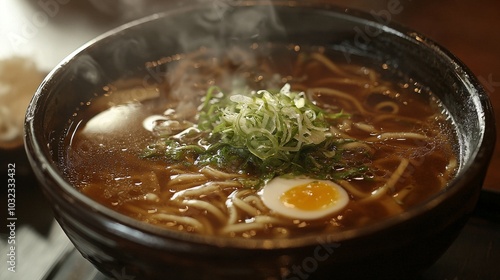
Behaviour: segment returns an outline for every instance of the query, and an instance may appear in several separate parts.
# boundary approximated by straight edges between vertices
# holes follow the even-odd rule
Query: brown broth
[[[143,86],[145,79],[136,79],[111,85],[103,90],[103,94],[80,108],[72,121],[63,144],[67,152],[60,160],[60,164],[70,182],[80,191],[109,208],[142,221],[170,229],[199,232],[195,226],[174,220],[161,219],[157,214],[175,213],[180,216],[199,218],[202,224],[211,224],[205,234],[263,238],[296,236],[315,231],[334,231],[367,225],[402,212],[423,202],[441,190],[454,175],[457,158],[454,150],[456,143],[455,133],[443,107],[431,92],[413,80],[401,78],[387,79],[385,67],[370,69],[356,64],[338,65],[347,75],[332,72],[317,60],[307,65],[298,65],[301,53],[308,55],[307,51],[298,51],[288,47],[285,52],[281,49],[270,59],[266,56],[256,57],[257,63],[242,58],[243,64],[235,64],[234,59],[227,60],[209,55],[194,58],[195,63],[184,68],[181,74],[175,70],[183,67],[182,60],[189,60],[191,55],[181,56],[180,60],[164,59],[152,64],[162,66],[161,71],[165,79],[159,84]],[[180,110],[179,104],[183,104],[191,110],[197,106],[209,86],[215,84],[227,89],[235,79],[242,80],[253,89],[262,89],[287,83],[297,90],[328,87],[343,91],[357,100],[368,113],[364,114],[355,104],[347,99],[331,96],[320,90],[312,92],[310,96],[322,107],[333,112],[341,109],[352,116],[348,123],[334,123],[338,130],[368,144],[373,150],[373,154],[365,164],[372,164],[371,179],[350,178],[345,180],[359,191],[368,194],[382,187],[385,181],[389,180],[404,158],[409,164],[390,190],[378,199],[364,199],[351,192],[349,205],[340,212],[317,221],[283,221],[278,224],[267,223],[263,228],[227,232],[222,230],[226,223],[205,210],[171,203],[172,196],[179,190],[168,186],[176,174],[162,159],[146,159],[139,156],[158,137],[143,127],[143,120],[149,116],[161,114],[167,109]],[[224,187],[200,198],[220,208],[224,215],[229,215],[225,205],[227,199],[238,187]],[[397,137],[381,141],[376,137],[391,132],[415,133],[425,135],[426,139],[405,139]],[[354,162],[359,161],[360,155],[355,149],[342,155]],[[255,217],[241,212],[237,222],[244,224]],[[398,105],[398,112],[392,114],[392,104],[375,109],[382,101]],[[254,53],[247,51],[234,54],[247,59],[253,57]],[[260,214],[283,219],[280,215],[264,209]],[[358,127],[355,123],[368,124],[375,132]],[[190,174],[200,172],[196,167],[185,167]],[[186,119],[193,120],[195,115],[191,112]],[[403,199],[405,188],[412,189]],[[353,85],[355,79],[366,84]],[[375,80],[369,77],[373,72],[377,75]],[[195,179],[192,186],[200,185]],[[193,94],[184,97],[185,91]],[[280,78],[276,79],[275,73],[280,73]],[[314,50],[322,54],[323,49]]]

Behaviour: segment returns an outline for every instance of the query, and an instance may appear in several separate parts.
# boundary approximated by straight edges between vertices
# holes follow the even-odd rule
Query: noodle
[[[199,184],[207,181],[207,177],[202,174],[198,174],[184,173],[185,174],[181,174],[173,176],[172,176],[169,182],[169,185],[176,185],[177,187],[182,186],[182,188],[188,188],[194,186],[198,186]]]
[[[402,189],[402,190],[397,193],[393,195],[393,199],[400,205],[404,205],[404,201],[406,197],[410,194],[413,189],[413,186],[410,185]]]
[[[309,91],[319,93],[326,94],[344,99],[349,101],[357,108],[359,112],[363,114],[367,114],[368,113],[365,109],[355,98],[348,94],[334,89],[328,88],[313,88]]]
[[[222,223],[225,223],[226,220],[225,213],[210,203],[200,200],[188,199],[190,200],[186,200],[182,201],[182,204],[194,207],[200,209],[204,210],[213,215]]]
[[[240,186],[240,184],[236,182],[232,181],[227,181],[229,182],[209,182],[205,184],[200,185],[191,188],[176,192],[174,196],[172,196],[172,199],[176,199],[180,197],[194,197],[209,194],[212,192],[215,192],[223,188],[227,188],[236,187]]]
[[[202,232],[207,231],[207,230],[202,223],[198,220],[190,217],[186,217],[178,215],[174,215],[162,213],[159,213],[151,215],[151,217],[158,220],[171,222],[180,223],[193,227],[196,230]]]
[[[231,202],[227,203],[228,218],[227,223],[229,225],[238,223],[239,217],[237,209],[235,205]]]
[[[394,102],[388,101],[384,101],[386,102],[381,102],[376,105],[375,108],[378,112],[385,112],[387,111],[386,108],[390,108],[392,110],[388,113],[395,114],[397,114],[399,111],[399,106]]]
[[[364,198],[369,196],[370,195],[369,193],[365,193],[359,190],[347,181],[343,180],[337,182],[343,187],[350,193],[355,196],[359,198]]]
[[[399,116],[394,116],[394,114],[383,114],[381,115],[375,116],[373,121],[377,123],[379,123],[388,120],[401,122],[401,121],[413,123],[419,125],[421,125],[423,122],[420,120],[413,118],[406,117],[398,115]]]
[[[234,197],[233,199],[232,197],[232,202],[235,206],[252,216],[256,216],[259,215],[260,211],[246,203],[246,202],[236,197]]]
[[[160,199],[158,195],[151,193],[147,193],[144,197],[145,200],[148,200],[158,202]]]
[[[406,159],[402,159],[398,167],[384,185],[378,189],[372,192],[370,197],[363,199],[363,201],[366,201],[378,199],[384,195],[389,191],[390,191],[394,192],[396,183],[403,175],[404,171],[408,165],[409,161]]]
[[[312,85],[315,87],[322,87],[340,85],[350,85],[357,86],[363,88],[370,85],[365,83],[367,82],[366,81],[358,79],[348,78],[340,78],[334,77],[332,78],[327,78],[317,81]]]
[[[255,195],[249,195],[242,200],[247,203],[253,204],[256,209],[262,212],[266,210],[267,209],[264,205],[259,197]]]
[[[325,66],[333,73],[337,74],[341,76],[350,76],[351,74],[343,70],[332,61],[322,54],[317,52],[312,54],[311,53],[311,58],[316,60],[320,62]],[[370,76],[370,80],[371,80],[375,77]]]
[[[387,182],[386,184],[387,188],[394,192],[395,189],[395,185],[399,179],[403,176],[404,172],[407,167],[409,163],[408,159],[402,159],[401,162],[398,167],[395,171],[394,173]]]
[[[237,232],[244,232],[254,230],[261,230],[266,228],[266,224],[262,223],[253,222],[251,223],[243,223],[227,225],[219,231],[223,234],[227,234]]]
[[[382,133],[374,137],[367,139],[367,141],[383,141],[390,140],[405,139],[426,140],[428,139],[428,137],[424,135],[418,133],[408,132],[385,132],[387,133]]]
[[[281,219],[276,218],[274,217],[262,215],[257,217],[252,221],[246,223],[238,224],[232,224],[228,225],[222,229],[222,233],[239,232],[248,231],[252,230],[263,229],[267,227],[270,224],[278,225],[279,224],[286,224],[287,222]]]
[[[210,167],[203,167],[200,171],[202,174],[211,179],[218,180],[222,180],[233,179],[238,177],[242,177],[238,174],[228,173],[220,171]]]
[[[372,125],[371,125],[364,123],[354,123],[353,125],[359,129],[369,133],[375,133],[379,131]]]
[[[393,199],[387,198],[385,198],[385,201],[387,201],[383,204],[388,213],[399,213],[403,212],[404,209],[401,204],[397,203],[397,201]]]

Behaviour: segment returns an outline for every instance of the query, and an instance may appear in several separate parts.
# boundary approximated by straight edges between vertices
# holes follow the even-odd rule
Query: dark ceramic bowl
[[[222,5],[190,6],[151,16],[119,28],[91,42],[69,57],[50,73],[36,93],[27,112],[26,123],[26,148],[31,163],[47,197],[53,206],[57,220],[81,254],[106,275],[126,279],[333,279],[358,277],[368,279],[392,278],[406,279],[433,264],[456,238],[476,203],[494,146],[495,131],[492,109],[487,96],[469,70],[450,53],[420,34],[368,14],[323,5],[289,4],[270,6],[235,1],[237,6]],[[161,229],[121,215],[95,202],[79,192],[67,182],[57,164],[58,156],[65,151],[58,143],[64,135],[68,120],[80,103],[88,100],[110,82],[146,72],[145,62],[211,44],[226,47],[235,42],[245,44],[255,42],[278,42],[319,45],[341,51],[345,60],[360,56],[377,65],[385,63],[425,84],[436,93],[450,112],[459,132],[460,152],[460,168],[456,177],[447,188],[421,205],[402,214],[367,227],[336,233],[281,240],[247,240],[195,235]]]

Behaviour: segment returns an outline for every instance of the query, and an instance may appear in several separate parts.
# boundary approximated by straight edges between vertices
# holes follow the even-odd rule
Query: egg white
[[[261,189],[260,194],[263,203],[271,210],[279,214],[293,219],[308,220],[315,220],[338,212],[344,208],[349,202],[349,195],[340,185],[328,180],[321,180],[306,178],[288,178],[278,177],[271,180]],[[294,187],[306,184],[315,181],[317,181],[325,183],[333,188],[338,194],[338,200],[334,203],[325,208],[316,210],[303,210],[285,205],[280,199],[283,194]]]

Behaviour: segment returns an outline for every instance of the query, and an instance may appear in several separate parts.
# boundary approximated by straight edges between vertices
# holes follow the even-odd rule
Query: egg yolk
[[[311,211],[323,209],[335,203],[339,199],[339,195],[335,188],[324,182],[314,181],[309,183],[301,185],[296,186],[288,190],[282,194],[280,198],[281,202],[288,207]]]

